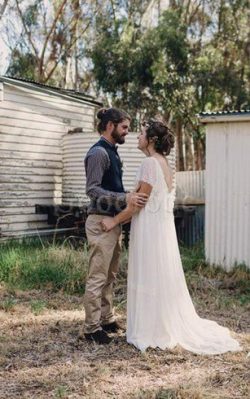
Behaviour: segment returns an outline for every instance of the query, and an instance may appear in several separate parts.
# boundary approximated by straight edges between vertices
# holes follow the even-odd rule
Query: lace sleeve
[[[155,185],[157,177],[155,161],[150,157],[146,157],[148,158],[144,159],[141,165],[139,172],[138,180],[149,184],[153,187]]]

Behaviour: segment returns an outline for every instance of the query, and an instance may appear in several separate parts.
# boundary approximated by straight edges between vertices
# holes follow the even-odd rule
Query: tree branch
[[[0,13],[0,22],[2,18],[6,8],[9,0],[4,0],[4,2],[1,8]]]
[[[65,53],[66,52],[68,52],[75,44],[80,37],[86,32],[89,27],[91,23],[91,18],[86,26],[77,37],[76,36],[69,45],[69,46],[66,47],[65,50],[58,59],[55,63],[55,64],[49,72],[46,77],[44,81],[45,84],[50,78],[54,72],[61,60]]]
[[[20,6],[18,0],[15,0],[18,12],[19,15],[26,34],[28,38],[30,44],[38,60],[39,58],[38,51],[35,46],[31,37],[31,33],[28,29],[25,22],[22,11],[21,12]]]
[[[113,0],[110,0],[111,4],[113,17],[114,21],[115,24],[116,22],[116,15],[115,6]]]
[[[54,19],[50,29],[45,39],[45,40],[41,54],[39,65],[39,76],[42,76],[43,72],[43,68],[45,52],[51,35],[55,29],[56,28],[56,24],[63,10],[63,9],[67,2],[67,0],[63,0],[60,6],[57,11],[56,15]]]

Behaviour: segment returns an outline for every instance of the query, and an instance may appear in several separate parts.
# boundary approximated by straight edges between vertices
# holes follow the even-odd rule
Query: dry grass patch
[[[178,348],[171,351],[152,349],[143,354],[127,344],[124,334],[114,337],[114,342],[106,347],[87,343],[81,334],[84,316],[81,296],[66,296],[62,293],[23,292],[19,291],[15,297],[15,312],[0,311],[1,332],[0,337],[0,398],[12,399],[17,398],[64,398],[75,399],[82,398],[97,399],[101,398],[188,399],[213,398],[217,399],[238,398],[248,398],[249,393],[247,385],[248,371],[247,345],[250,339],[246,331],[241,331],[236,335],[242,342],[244,351],[239,353],[229,353],[218,356],[198,356]],[[237,325],[238,314],[225,315],[221,318],[217,313],[216,318],[223,323]],[[37,315],[33,313],[30,302],[35,300],[46,302],[46,307]],[[119,310],[120,321],[125,327],[125,308]],[[238,309],[244,326],[248,315],[242,309]],[[5,298],[6,290],[2,287],[0,296]],[[215,315],[210,314],[211,319]]]
[[[170,351],[150,349],[144,354],[126,343],[125,335],[121,332],[109,346],[100,346],[86,342],[82,333],[84,318],[82,294],[77,290],[87,270],[81,270],[80,263],[86,266],[86,256],[79,259],[79,250],[52,248],[46,248],[43,256],[35,251],[38,270],[42,271],[42,261],[50,259],[53,272],[55,263],[59,262],[62,275],[67,272],[62,288],[58,290],[53,279],[51,285],[47,282],[43,288],[24,291],[5,283],[0,288],[0,399],[46,399],[59,398],[78,399],[82,398],[93,399],[217,399],[248,399],[250,395],[248,388],[250,356],[248,354],[250,344],[249,325],[249,304],[247,298],[249,290],[249,273],[240,268],[230,274],[206,268],[202,256],[196,253],[191,263],[192,256],[184,253],[184,261],[189,288],[198,312],[200,316],[210,318],[232,329],[243,346],[243,352],[212,356],[199,356],[185,351],[178,347]],[[126,282],[126,254],[124,252],[121,269],[116,287],[116,309],[121,323],[125,328]],[[5,259],[14,258],[18,265],[18,273],[22,273],[20,266],[21,258],[16,252],[10,256],[6,251]],[[7,261],[5,271],[11,280]],[[74,264],[79,274],[77,279],[74,269]],[[73,285],[71,286],[70,276],[73,276]]]

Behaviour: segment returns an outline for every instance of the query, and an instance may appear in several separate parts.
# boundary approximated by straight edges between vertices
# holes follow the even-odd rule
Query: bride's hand
[[[149,196],[146,194],[145,193],[131,192],[132,193],[127,193],[126,198],[128,207],[138,207],[142,208],[146,205]]]
[[[112,217],[106,217],[102,219],[101,223],[103,230],[107,232],[113,229],[116,225],[114,221],[114,218]]]

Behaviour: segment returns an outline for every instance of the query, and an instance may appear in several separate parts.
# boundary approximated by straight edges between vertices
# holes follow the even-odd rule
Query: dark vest
[[[108,170],[106,170],[103,176],[102,183],[101,185],[103,189],[111,191],[120,193],[125,192],[122,181],[122,163],[121,161],[116,147],[111,145],[101,138],[96,144],[94,144],[92,148],[99,146],[105,149],[109,157],[110,163]]]

